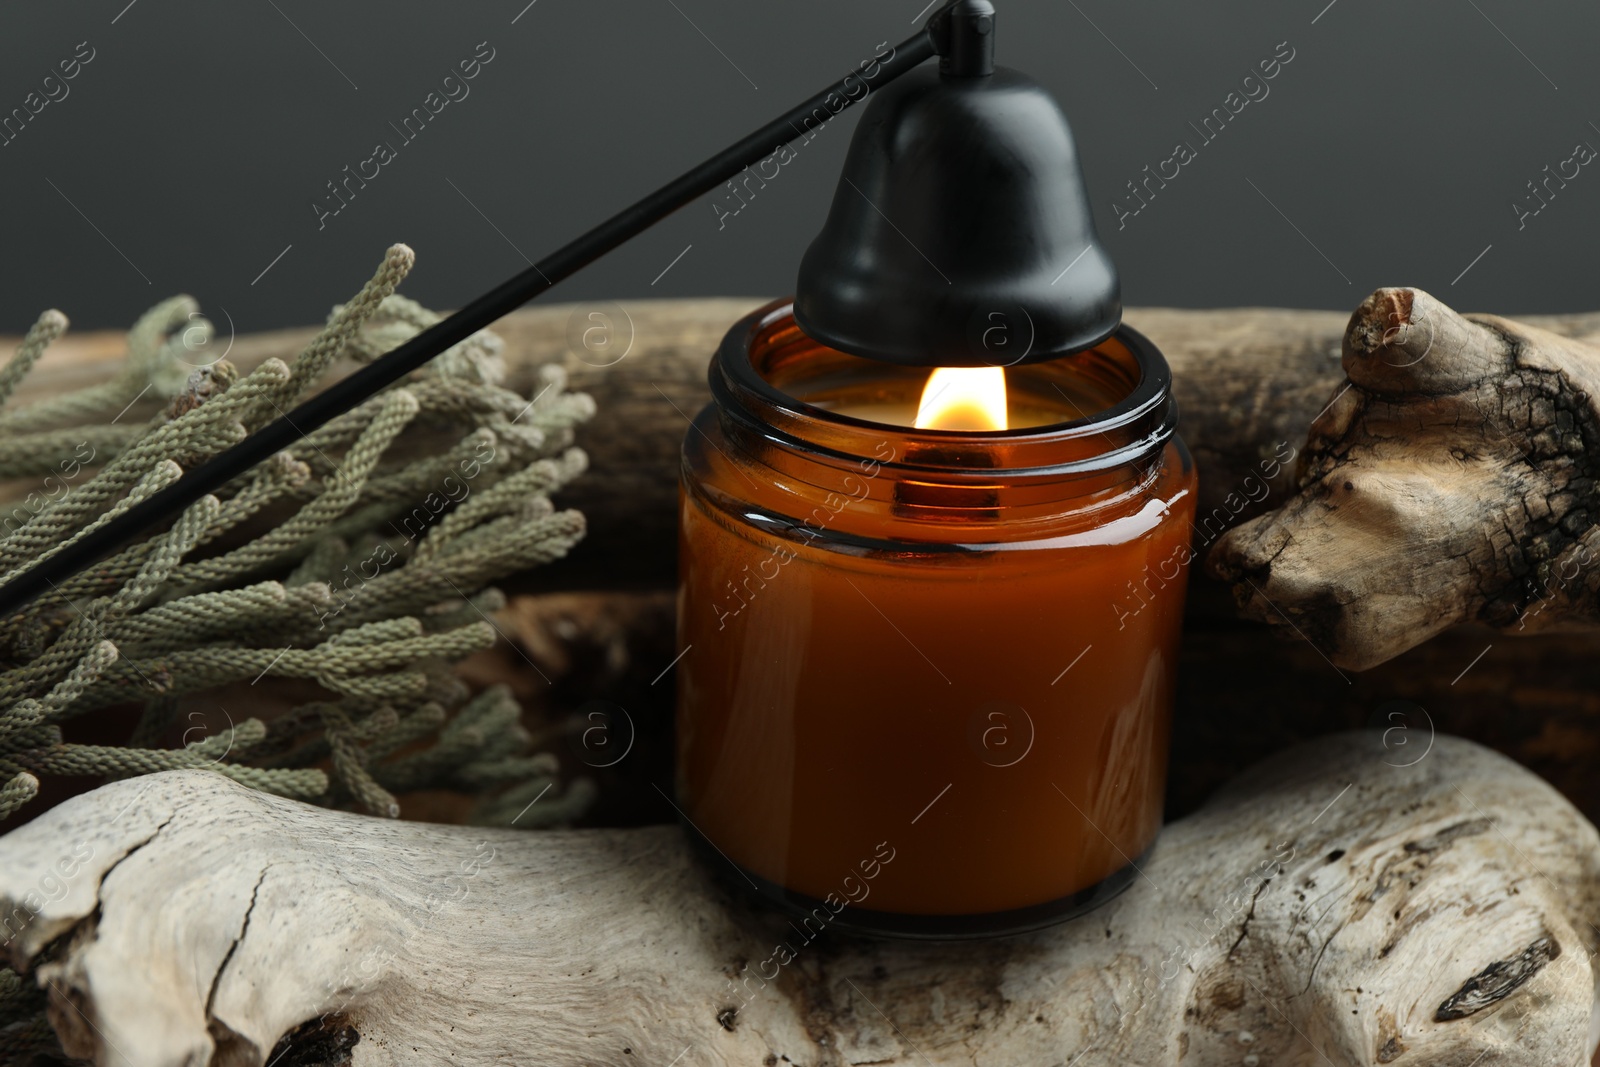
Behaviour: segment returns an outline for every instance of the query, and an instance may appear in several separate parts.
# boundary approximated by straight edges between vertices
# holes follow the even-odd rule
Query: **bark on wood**
[[[1214,572],[1232,582],[1245,613],[1300,634],[1340,665],[1359,670],[1374,666],[1464,620],[1525,632],[1600,622],[1600,496],[1600,347],[1494,316],[1463,317],[1420,289],[1386,289],[1369,296],[1349,320],[1342,361],[1349,380],[1311,426],[1294,496],[1277,510],[1234,529],[1218,544],[1210,562]]]
[[[1192,817],[1168,828],[1133,888],[1091,916],[1034,936],[968,945],[909,945],[851,940],[744,909],[690,860],[677,829],[529,833],[389,822],[254,794],[205,771],[174,772],[110,785],[66,803],[0,842],[0,893],[12,932],[9,955],[49,990],[53,1021],[71,1053],[101,1064],[258,1064],[287,1050],[286,1063],[343,1044],[357,1063],[740,1064],[1185,1064],[1576,1064],[1588,1053],[1600,906],[1600,835],[1544,783],[1502,758],[1461,740],[1440,737],[1424,759],[1402,767],[1376,733],[1344,734],[1263,762]],[[915,825],[884,828],[896,850],[921,848]]]

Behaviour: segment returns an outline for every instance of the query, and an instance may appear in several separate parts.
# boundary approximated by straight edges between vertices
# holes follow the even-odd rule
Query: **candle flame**
[[[916,428],[977,431],[1004,430],[1008,428],[1007,393],[1004,370],[1000,367],[937,368],[929,377],[923,392],[914,424]]]

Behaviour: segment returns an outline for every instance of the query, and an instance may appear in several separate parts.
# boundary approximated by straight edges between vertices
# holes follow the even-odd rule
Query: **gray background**
[[[0,155],[4,234],[0,332],[20,332],[43,307],[60,306],[79,327],[124,326],[154,301],[181,290],[240,332],[315,322],[366,278],[390,242],[409,242],[420,261],[403,291],[435,307],[456,306],[835,78],[887,41],[906,38],[924,1],[525,0],[461,3],[314,4],[308,0],[91,0],[8,4],[0,18],[0,113],[17,106],[83,40],[96,56]],[[1421,285],[1461,308],[1517,312],[1593,309],[1593,230],[1600,215],[1600,167],[1588,167],[1520,230],[1511,203],[1581,140],[1600,146],[1595,7],[1572,0],[1477,0],[1202,2],[1191,0],[1000,0],[1000,60],[1045,82],[1073,119],[1102,236],[1121,267],[1127,304],[1350,307],[1381,284]],[[554,290],[552,300],[789,293],[801,252],[823,220],[857,109],[828,128],[724,230],[707,202],[698,203]],[[1119,230],[1112,204],[1127,182],[1197,135],[1190,129],[1286,40],[1296,57],[1148,207]],[[401,146],[390,128],[485,40],[496,57],[414,142]],[[379,139],[399,145],[398,158],[320,231],[311,204],[343,167],[365,159]]]

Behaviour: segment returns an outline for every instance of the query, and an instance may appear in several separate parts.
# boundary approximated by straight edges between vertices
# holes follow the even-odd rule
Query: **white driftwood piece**
[[[51,990],[53,1022],[70,1052],[104,1065],[262,1064],[286,1033],[310,1019],[356,1031],[355,1064],[721,1064],[1208,1065],[1414,1064],[1446,1067],[1583,1064],[1591,1051],[1600,837],[1551,787],[1497,754],[1451,737],[1386,747],[1375,733],[1338,735],[1278,756],[1243,776],[1198,813],[1168,828],[1136,884],[1110,906],[1045,933],[990,943],[914,945],[823,937],[808,945],[792,925],[732,902],[690,858],[677,828],[546,833],[427,825],[338,813],[251,792],[207,771],[180,771],[120,782],[67,802],[0,841],[0,895],[14,930],[10,958]],[[279,1064],[321,1063],[296,1047]],[[59,939],[54,961],[32,966],[39,951]],[[916,848],[915,827],[906,826],[896,846]]]

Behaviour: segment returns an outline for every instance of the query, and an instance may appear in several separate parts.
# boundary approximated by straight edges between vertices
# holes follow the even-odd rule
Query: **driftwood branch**
[[[70,801],[0,841],[0,882],[12,961],[49,991],[51,1018],[69,1052],[101,1064],[238,1064],[335,1062],[341,1046],[360,1064],[536,1062],[554,1064],[1179,1064],[1577,1064],[1588,1052],[1600,899],[1600,836],[1537,777],[1470,743],[1441,737],[1421,760],[1360,732],[1288,752],[1253,769],[1194,816],[1168,827],[1137,883],[1110,906],[1044,934],[976,945],[909,945],[846,940],[827,931],[827,916],[797,926],[743,909],[689,859],[679,830],[527,832],[409,824],[329,811],[249,791],[207,771],[181,771],[117,783]],[[920,847],[914,826],[885,829],[894,851]]]
[[[1294,497],[1277,510],[1230,531],[1210,558],[1214,572],[1232,582],[1245,613],[1299,633],[1342,666],[1365,670],[1460,622],[1472,620],[1519,632],[1600,623],[1600,487],[1600,347],[1494,316],[1462,316],[1419,289],[1385,289],[1370,296],[1350,319],[1342,350],[1346,382],[1311,426]]]
[[[1523,543],[1516,515],[1526,500],[1536,516],[1539,505],[1519,482],[1513,445],[1536,448],[1541,435],[1584,433],[1591,450],[1600,440],[1583,383],[1600,335],[1600,313],[1526,317],[1519,325],[1492,318],[1477,327],[1424,295],[1422,306],[1438,309],[1438,337],[1403,316],[1386,289],[1367,302],[1354,321],[1342,313],[1251,308],[1211,310],[1129,309],[1126,318],[1161,347],[1173,368],[1183,436],[1200,466],[1202,488],[1195,547],[1211,551],[1226,529],[1288,503],[1297,494],[1296,470],[1312,421],[1321,418],[1319,434],[1370,396],[1380,398],[1416,453],[1415,473],[1426,479],[1455,460],[1445,429],[1471,444],[1476,427],[1493,426],[1509,431],[1481,459],[1500,468],[1501,478],[1484,480],[1474,520],[1485,543],[1497,530],[1496,514],[1513,515],[1505,533],[1521,551],[1488,552],[1473,583],[1486,593],[1481,604],[1452,587],[1420,588],[1421,604],[1435,609],[1426,632],[1467,617],[1531,629],[1569,613],[1555,600],[1533,615],[1525,609],[1544,602],[1536,547]],[[495,326],[506,342],[507,386],[531,396],[540,389],[536,367],[562,358],[573,390],[592,394],[599,410],[579,442],[592,458],[590,472],[563,493],[560,502],[584,512],[590,532],[566,562],[541,572],[541,581],[578,589],[671,585],[675,567],[677,469],[686,419],[707,402],[706,365],[727,327],[762,301],[725,299],[552,305],[516,312]],[[1454,376],[1482,372],[1506,353],[1543,353],[1545,395],[1530,376],[1521,401],[1468,412],[1462,405],[1495,393],[1493,376],[1408,412],[1403,380],[1371,371],[1418,357],[1417,367],[1451,367]],[[112,376],[121,335],[69,335],[57,343],[16,397],[17,403]],[[1427,546],[1457,534],[1456,515],[1433,510],[1439,496],[1398,491],[1393,469],[1370,484],[1364,498],[1395,511],[1394,534]],[[268,358],[294,354],[315,331],[293,330],[237,337],[228,358],[246,371]],[[1247,595],[1249,579],[1310,635],[1303,619],[1260,580],[1259,560],[1236,538],[1214,566]],[[1293,577],[1296,588],[1335,590],[1347,558],[1309,555]],[[1315,642],[1337,661],[1354,666],[1374,663],[1365,650],[1345,655],[1342,635],[1308,610]],[[1566,490],[1590,506],[1563,511],[1564,521],[1580,524],[1593,507],[1593,485],[1578,478]],[[1283,625],[1282,614],[1259,597],[1245,600],[1248,613]],[[1330,409],[1348,374],[1356,386]],[[1339,361],[1348,340],[1365,354]],[[1206,583],[1197,583],[1196,600],[1208,602]],[[1320,435],[1312,444],[1317,457],[1328,450]],[[1349,432],[1360,434],[1366,420],[1355,417]],[[1386,657],[1408,645],[1385,643]]]

